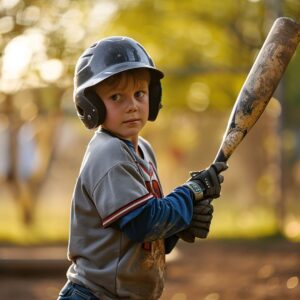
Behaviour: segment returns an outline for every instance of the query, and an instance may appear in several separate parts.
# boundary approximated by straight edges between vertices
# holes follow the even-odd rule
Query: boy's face
[[[97,94],[102,100],[106,108],[106,117],[102,127],[106,129],[122,139],[130,140],[134,144],[136,144],[139,133],[146,123],[148,119],[149,111],[149,89],[150,75],[148,70],[144,69],[139,69],[132,72],[123,72],[114,79],[107,79],[94,88]]]

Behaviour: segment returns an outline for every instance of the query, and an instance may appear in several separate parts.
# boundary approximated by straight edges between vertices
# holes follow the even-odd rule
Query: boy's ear
[[[106,110],[105,106],[103,102],[95,92],[91,88],[77,94],[75,98],[75,104],[77,111],[77,115],[88,129],[93,129],[98,127],[104,122],[106,114]]]

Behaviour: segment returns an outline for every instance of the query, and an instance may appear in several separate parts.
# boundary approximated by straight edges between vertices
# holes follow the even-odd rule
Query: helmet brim
[[[79,89],[76,91],[78,92],[94,86],[100,83],[106,79],[112,76],[120,73],[125,71],[142,68],[149,69],[153,75],[154,76],[158,79],[162,79],[164,77],[164,73],[154,67],[144,64],[140,62],[129,62],[131,63],[126,62],[126,63],[117,64],[107,68],[101,72],[102,73],[97,74],[88,80],[85,84],[81,85]]]

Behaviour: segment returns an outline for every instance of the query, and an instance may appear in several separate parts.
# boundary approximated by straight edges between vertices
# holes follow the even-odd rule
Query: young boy
[[[68,281],[60,293],[59,299],[159,299],[163,291],[165,271],[165,254],[170,253],[180,237],[192,236],[191,241],[196,237],[206,238],[212,217],[213,208],[208,199],[219,197],[223,178],[219,173],[227,168],[226,164],[216,163],[205,170],[192,173],[192,178],[164,198],[157,173],[155,156],[149,143],[138,135],[148,120],[155,121],[161,106],[161,82],[164,73],[155,68],[153,61],[141,45],[132,39],[125,37],[110,37],[99,41],[86,50],[79,59],[75,71],[74,99],[79,117],[88,129],[98,128],[87,148],[76,184],[72,201],[68,257],[72,263],[67,273]]]

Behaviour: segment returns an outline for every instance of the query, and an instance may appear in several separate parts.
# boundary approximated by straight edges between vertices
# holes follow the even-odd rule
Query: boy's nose
[[[137,110],[137,101],[134,96],[130,97],[128,99],[128,109],[129,111],[133,111]]]

